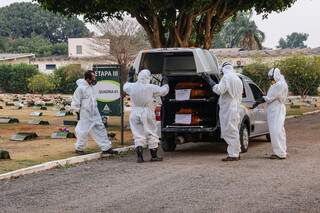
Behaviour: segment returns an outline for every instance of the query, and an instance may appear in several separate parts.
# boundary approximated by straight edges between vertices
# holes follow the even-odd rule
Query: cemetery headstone
[[[9,124],[15,123],[19,123],[19,120],[17,118],[7,117],[0,117],[0,124],[6,124],[11,123]]]
[[[64,120],[63,123],[63,125],[68,126],[76,126],[78,122],[79,121],[71,120]]]
[[[35,119],[33,120],[32,120],[28,122],[29,124],[38,125],[49,125],[49,122],[44,120],[39,120]]]
[[[0,150],[0,159],[11,159],[10,156],[9,152],[5,150]]]
[[[62,139],[71,138],[75,138],[75,134],[69,131],[69,129],[65,128],[60,128],[59,131],[56,131],[52,133],[51,138],[56,139]]]
[[[15,141],[20,141],[31,140],[39,136],[34,132],[20,132],[18,133],[17,133],[13,135],[12,136],[10,139],[10,140]]]
[[[31,114],[29,115],[34,116],[38,116],[36,117],[41,116],[44,114],[41,112],[31,112]]]

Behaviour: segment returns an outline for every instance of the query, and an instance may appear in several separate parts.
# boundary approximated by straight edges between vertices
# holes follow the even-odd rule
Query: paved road
[[[139,164],[135,164],[135,156],[131,155],[119,158],[95,161],[69,168],[57,169],[8,181],[0,181],[0,212],[144,212],[269,212],[320,212],[320,114],[289,120],[286,125],[290,157],[284,161],[277,161],[266,159],[271,149],[271,145],[262,139],[251,142],[249,152],[242,155],[242,160],[238,162],[226,163],[219,160],[225,155],[223,145],[203,144],[188,144],[178,147],[177,152],[164,154],[165,162]]]

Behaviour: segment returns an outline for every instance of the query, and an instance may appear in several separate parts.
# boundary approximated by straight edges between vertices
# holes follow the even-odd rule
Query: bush
[[[317,89],[320,84],[320,57],[314,57],[302,56],[299,55],[288,58],[279,61],[275,64],[282,72],[284,74],[289,86],[289,90],[295,94],[304,97],[307,95],[317,95]]]
[[[84,72],[86,72],[82,69],[81,69],[80,65],[67,65],[69,66],[62,67],[54,71],[53,77],[55,85],[56,91],[57,92],[59,93],[72,94],[76,88],[77,87],[76,82],[79,78],[83,78]]]
[[[51,79],[50,80],[50,76],[43,74],[38,74],[36,75],[35,75],[29,79],[29,83],[28,86],[29,90],[33,92],[34,93],[38,93],[43,94],[48,92],[54,89],[54,85]]]
[[[243,72],[243,74],[247,76],[252,80],[266,93],[270,85],[270,81],[269,81],[267,76],[268,72],[271,68],[267,64],[259,63],[258,62],[256,63],[250,64],[244,67]]]
[[[4,91],[14,93],[27,93],[28,91],[28,79],[35,75],[39,73],[37,69],[34,65],[24,64],[12,64],[14,65],[8,64],[0,64],[0,86]]]

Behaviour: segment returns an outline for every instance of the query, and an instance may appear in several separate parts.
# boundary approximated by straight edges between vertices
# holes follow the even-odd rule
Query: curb
[[[320,113],[320,110],[316,110],[314,111],[302,113],[302,115],[296,115],[286,116],[286,119],[296,118],[301,117],[306,115],[310,115]]]
[[[94,153],[85,155],[77,156],[59,160],[52,161],[37,165],[21,169],[6,173],[0,175],[0,180],[15,178],[28,174],[31,174],[51,169],[61,166],[71,165],[80,163],[84,162],[99,159],[101,156],[101,152],[96,152],[98,153]],[[121,148],[116,148],[115,150],[121,153],[124,152],[128,152],[128,151],[133,149],[134,148],[133,144],[132,146],[129,146]]]

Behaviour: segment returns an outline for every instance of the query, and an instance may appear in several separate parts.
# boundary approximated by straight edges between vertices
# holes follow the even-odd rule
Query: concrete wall
[[[97,57],[110,55],[110,41],[109,39],[91,38],[69,38],[68,41],[68,49],[69,57]]]
[[[38,58],[34,59],[31,63],[37,66],[40,72],[47,74],[49,74],[53,73],[54,69],[47,69],[47,65],[55,65],[55,69],[72,64],[76,64],[80,65],[82,69],[92,69],[93,64],[116,64],[116,62],[110,59],[102,58],[79,58],[59,57],[48,57],[44,58]]]
[[[26,58],[19,58],[15,59],[3,60],[0,61],[0,64],[19,64],[23,63],[26,64],[30,64],[30,58],[28,57],[24,57]]]

